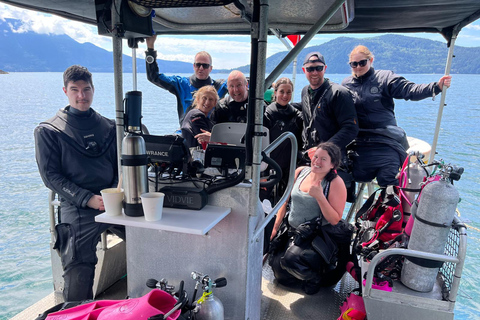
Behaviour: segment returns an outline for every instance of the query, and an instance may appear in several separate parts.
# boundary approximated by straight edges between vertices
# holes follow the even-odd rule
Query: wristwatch
[[[151,55],[147,55],[145,59],[148,64],[152,64],[155,60],[154,56]]]

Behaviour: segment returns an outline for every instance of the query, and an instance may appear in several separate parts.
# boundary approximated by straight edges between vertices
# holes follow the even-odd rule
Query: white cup
[[[118,216],[122,214],[123,203],[124,195],[124,190],[115,188],[108,188],[100,191],[103,199],[106,214],[110,216]]]
[[[142,204],[144,215],[146,221],[159,221],[162,217],[164,197],[164,193],[160,192],[148,192],[150,193],[145,193],[141,195]]]

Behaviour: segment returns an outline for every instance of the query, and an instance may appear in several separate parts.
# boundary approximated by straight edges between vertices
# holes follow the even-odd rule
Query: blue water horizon
[[[62,73],[20,73],[0,74],[0,110],[4,119],[0,125],[0,177],[0,253],[2,260],[0,267],[0,319],[8,319],[52,292],[53,288],[50,261],[50,237],[48,215],[48,190],[44,185],[38,173],[35,157],[33,130],[41,122],[53,116],[57,110],[67,105],[68,101],[62,90]],[[461,200],[458,207],[462,220],[469,226],[467,256],[455,309],[455,320],[478,318],[480,291],[477,271],[480,260],[480,214],[478,208],[480,197],[480,95],[478,88],[480,75],[465,75],[453,75],[451,88],[447,90],[446,103],[441,123],[436,158],[466,168],[463,176],[455,185],[460,194]],[[139,74],[137,89],[143,92],[142,121],[153,135],[172,134],[178,127],[175,96],[149,83],[144,74]],[[435,100],[427,99],[418,102],[397,100],[395,110],[398,123],[410,136],[432,143],[438,111],[440,95]],[[93,77],[95,92],[92,108],[109,118],[115,118],[113,73],[95,73]],[[441,75],[429,74],[409,74],[406,78],[417,83],[426,83],[438,80]],[[299,101],[301,89],[307,84],[304,75],[298,73],[294,93],[294,102]],[[133,89],[131,74],[124,74],[124,93]],[[327,74],[327,78],[339,84],[348,74]],[[211,74],[215,79],[226,78],[228,74]]]

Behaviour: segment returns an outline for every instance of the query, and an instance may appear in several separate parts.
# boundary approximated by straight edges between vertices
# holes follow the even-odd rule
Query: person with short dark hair
[[[92,288],[97,260],[96,247],[102,232],[108,229],[110,225],[95,222],[95,216],[105,210],[100,190],[116,186],[118,179],[116,136],[115,122],[102,116],[91,108],[94,94],[94,87],[91,74],[85,67],[74,65],[65,70],[63,77],[64,81],[63,90],[69,101],[69,105],[59,110],[53,118],[39,124],[34,130],[36,159],[41,177],[47,187],[59,195],[62,221],[56,226],[57,238],[55,246],[58,250],[62,260],[64,284],[63,298],[67,301],[79,301],[93,298]]]
[[[418,101],[441,93],[444,86],[449,87],[451,82],[451,76],[442,76],[439,81],[426,84],[416,84],[388,70],[374,70],[373,65],[374,57],[371,51],[363,45],[359,45],[352,50],[349,56],[349,63],[353,74],[342,81],[342,85],[352,92],[360,130],[355,142],[352,146],[353,154],[353,176],[356,181],[367,182],[375,178],[380,186],[399,185],[396,176],[407,155],[408,143],[405,132],[397,124],[394,111],[394,99],[401,99]]]
[[[358,132],[358,128],[357,117],[351,94],[347,89],[337,84],[330,81],[324,77],[327,67],[324,56],[317,52],[310,52],[306,57],[303,63],[303,70],[310,85],[303,88],[301,95],[302,112],[304,125],[303,134],[303,150],[307,150],[315,146],[321,142],[329,141],[334,143],[341,149],[344,159],[346,156],[346,147],[356,136]]]
[[[186,113],[191,109],[194,93],[203,86],[210,85],[214,86],[220,98],[226,94],[227,90],[227,84],[223,79],[217,80],[211,79],[210,74],[213,68],[211,55],[205,51],[198,52],[195,56],[193,64],[194,74],[189,77],[174,76],[168,76],[159,71],[159,67],[156,61],[157,55],[157,51],[155,51],[154,46],[157,36],[156,35],[146,38],[147,47],[146,56],[146,65],[147,79],[154,84],[170,92],[176,96],[177,102],[177,112],[181,126]]]

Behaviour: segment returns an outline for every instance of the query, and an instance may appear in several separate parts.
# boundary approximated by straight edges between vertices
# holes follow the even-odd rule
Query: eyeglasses
[[[366,65],[368,61],[368,59],[363,59],[365,60],[361,60],[357,62],[358,61],[354,61],[347,63],[349,64],[351,68],[356,68],[358,66],[362,67],[366,66]]]
[[[206,63],[197,63],[199,62],[193,64],[198,68],[203,67],[204,69],[208,69],[210,66],[210,64]]]
[[[305,68],[307,72],[311,72],[316,71],[320,72],[323,71],[324,67],[323,65],[321,65],[317,66],[307,67]]]

